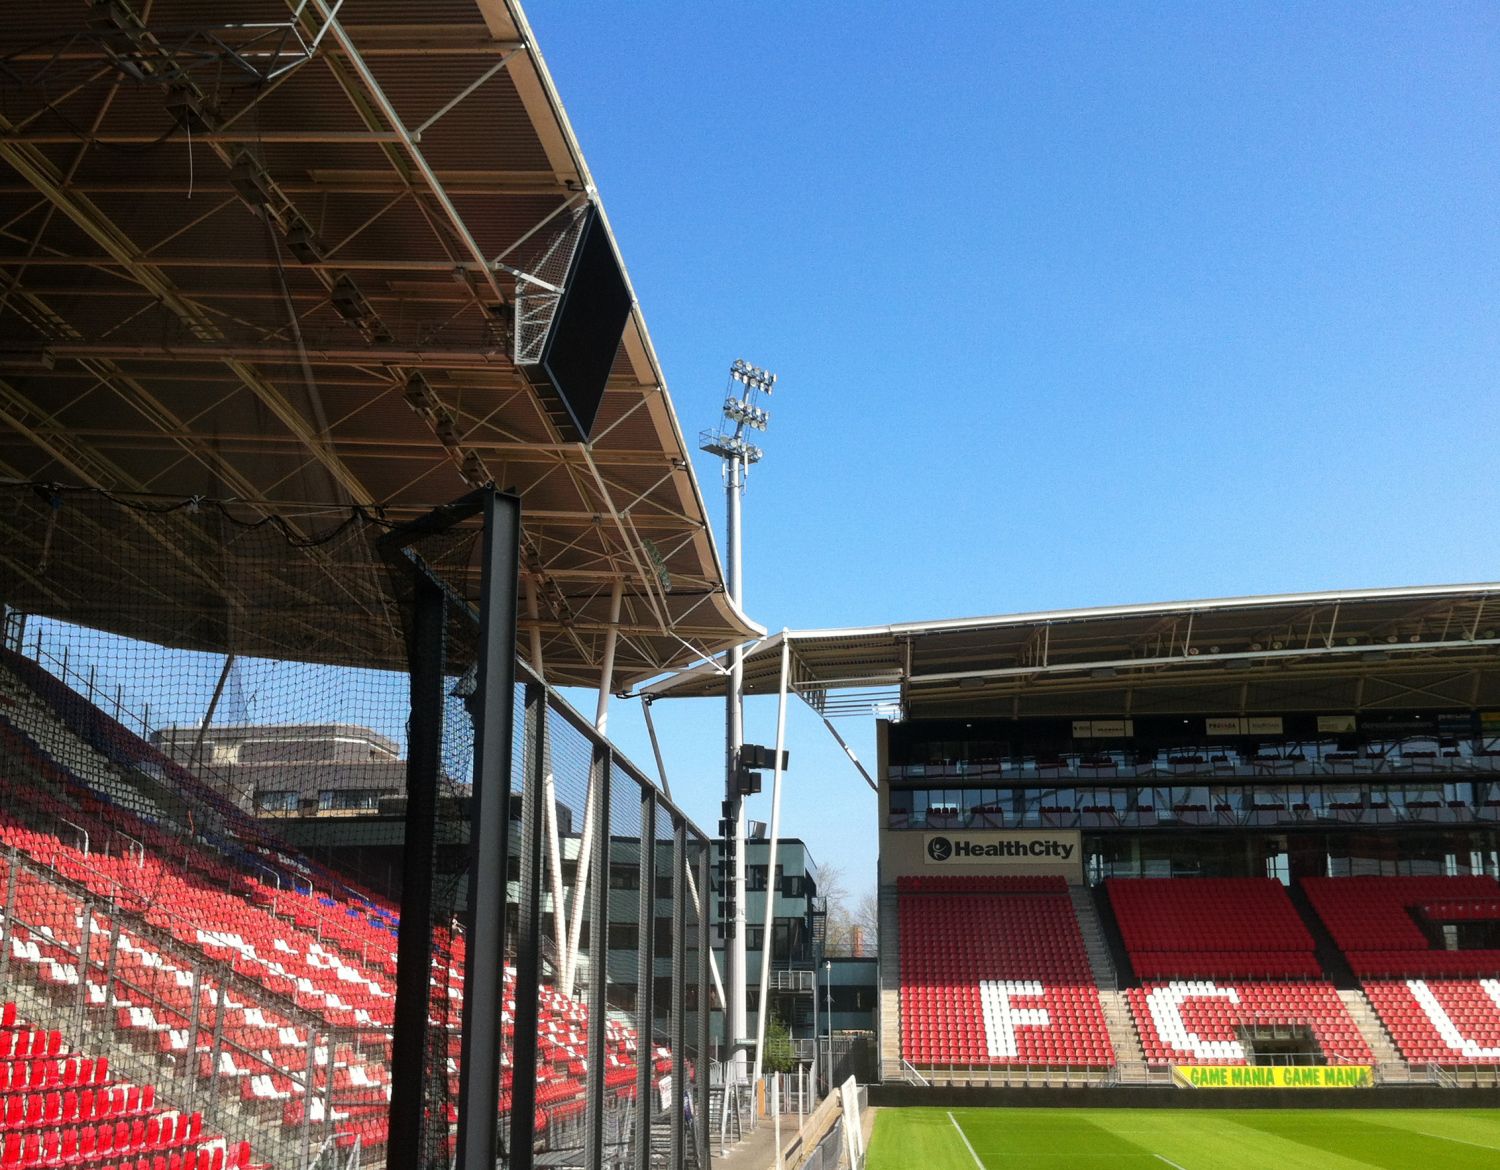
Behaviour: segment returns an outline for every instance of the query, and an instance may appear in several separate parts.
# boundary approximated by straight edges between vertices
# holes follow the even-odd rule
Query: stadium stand
[[[1473,981],[1413,979],[1401,981],[1378,980],[1365,983],[1365,992],[1405,1059],[1414,1064],[1456,1065],[1461,1064],[1500,1065],[1500,980],[1484,979]]]
[[[19,1104],[4,1103],[24,1124],[7,1135],[0,1166],[70,1165],[63,1143],[90,1141],[123,1169],[137,1153],[152,1159],[148,1170],[219,1170],[244,1164],[271,1134],[331,1124],[338,1144],[378,1152],[386,1137],[397,912],[286,849],[268,850],[253,819],[35,665],[6,652],[0,664],[0,870],[8,911],[3,933],[7,980],[25,977],[42,1002],[87,1003],[90,1021],[127,1050],[152,1053],[165,1080],[186,1058],[199,1081],[229,1094],[256,1123],[233,1143],[201,1137],[201,1113],[189,1134],[167,1126],[178,1113],[153,1105],[158,1088],[144,1085],[125,1131],[68,1137],[62,1121],[73,1103],[25,1094],[39,1075],[44,1093],[108,1067],[107,1056],[91,1066],[63,1049],[61,1032],[0,1031],[4,1084],[26,1086]],[[588,1008],[543,986],[539,1019],[538,1130],[582,1123]],[[634,1097],[639,1044],[633,1029],[605,1020],[606,1086],[615,1097]],[[187,803],[179,825],[130,794],[129,771],[177,771],[173,782]],[[435,993],[462,1000],[464,937],[437,932],[433,976]],[[515,969],[506,965],[503,1027],[508,1040],[515,1030]],[[460,1034],[455,1026],[448,1035],[450,1098],[456,1094]],[[655,1081],[671,1069],[671,1053],[661,1046],[649,1049]],[[503,1057],[501,1113],[510,1109],[511,1073]],[[288,889],[264,882],[268,863],[287,873]],[[16,1061],[54,1061],[56,1076]],[[32,1110],[53,1119],[52,1131],[31,1123]],[[189,824],[214,825],[213,832],[189,833]]]
[[[14,1001],[0,1006],[0,1165],[7,1167],[51,1167],[80,1165],[155,1170],[231,1170],[248,1165],[250,1149],[248,1141],[230,1146],[222,1136],[203,1133],[203,1114],[159,1107],[154,1086],[112,1080],[107,1057],[90,1057],[67,1045],[60,1031],[34,1027],[18,1016]]]
[[[1500,883],[1483,876],[1441,877],[1394,877],[1307,878],[1301,883],[1310,901],[1357,975],[1459,976],[1500,974],[1500,949],[1437,949],[1435,932],[1444,922],[1500,922]]]
[[[1129,989],[1127,995],[1139,1029],[1148,1064],[1243,1064],[1251,1057],[1243,1033],[1260,1029],[1306,1028],[1329,1063],[1368,1064],[1374,1057],[1334,987],[1324,982],[1259,983],[1181,980]]]
[[[1314,956],[1314,941],[1281,885],[1270,879],[1244,878],[1146,879],[1110,879],[1105,887],[1134,970],[1139,979],[1202,978],[1321,978],[1323,973]]]
[[[1413,1064],[1500,1065],[1500,950],[1487,947],[1464,949],[1439,948],[1438,943],[1459,943],[1459,927],[1484,928],[1500,922],[1500,883],[1483,876],[1308,878],[1302,884],[1310,901],[1362,981],[1365,993],[1405,1059]]]
[[[1269,878],[1147,879],[1111,879],[1105,885],[1131,964],[1145,985],[1127,992],[1148,1064],[1193,1063],[1245,1063],[1250,1057],[1243,1034],[1261,1029],[1305,1029],[1327,1060],[1342,1063],[1365,1063],[1372,1059],[1371,1051],[1333,985],[1326,982],[1314,954],[1314,940],[1281,884]]]
[[[952,1065],[1105,1068],[1115,1063],[1112,1047],[1065,880],[1059,877],[937,878],[906,877],[898,885],[904,1059],[916,1067]]]

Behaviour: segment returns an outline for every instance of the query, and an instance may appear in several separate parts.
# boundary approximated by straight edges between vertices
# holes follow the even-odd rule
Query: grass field
[[[1063,1109],[909,1109],[882,1109],[876,1117],[867,1170],[1022,1170],[1027,1167],[1143,1170],[1234,1170],[1239,1167],[1282,1170],[1495,1170],[1500,1167],[1500,1110],[1275,1110]]]

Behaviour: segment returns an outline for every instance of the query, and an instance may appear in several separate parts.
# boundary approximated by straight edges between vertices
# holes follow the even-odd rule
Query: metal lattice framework
[[[518,492],[525,510],[522,633],[552,682],[597,685],[608,633],[618,634],[615,686],[696,660],[756,632],[728,597],[686,446],[638,309],[627,324],[590,442],[566,442],[516,365],[516,351],[543,333],[583,210],[598,199],[520,7],[511,0],[230,0],[63,0],[51,5],[6,5],[0,29],[0,477],[171,496],[223,499],[315,529],[318,505],[367,506],[398,522],[487,481]],[[108,578],[113,534],[101,531],[91,574]]]
[[[1398,709],[1406,706],[1466,708],[1500,703],[1500,584],[1490,583],[1192,601],[896,624],[866,628],[790,631],[771,636],[745,655],[745,693],[777,693],[782,643],[790,647],[790,686],[826,717],[880,713],[910,717],[984,714],[1035,715],[1101,711],[1233,712],[1267,710]],[[720,686],[710,669],[699,667],[642,689],[648,698],[709,696]]]

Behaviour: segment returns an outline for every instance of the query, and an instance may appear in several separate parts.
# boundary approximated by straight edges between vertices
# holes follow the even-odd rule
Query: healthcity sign
[[[929,833],[924,835],[924,856],[927,865],[940,866],[1023,867],[1029,870],[1075,868],[1081,863],[1081,838],[1076,831],[1046,832],[1011,831],[1007,832],[977,832]]]

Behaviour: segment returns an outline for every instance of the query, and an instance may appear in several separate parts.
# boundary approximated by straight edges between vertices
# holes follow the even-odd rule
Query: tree
[[[826,914],[824,954],[835,957],[853,955],[855,932],[859,930],[863,954],[874,955],[878,936],[878,900],[873,892],[867,893],[851,904],[851,896],[846,886],[843,871],[837,866],[823,865],[817,871],[819,893],[823,900]]]
[[[777,1073],[794,1071],[797,1066],[789,1027],[778,1015],[772,1015],[767,1021],[763,1059],[764,1071]]]

